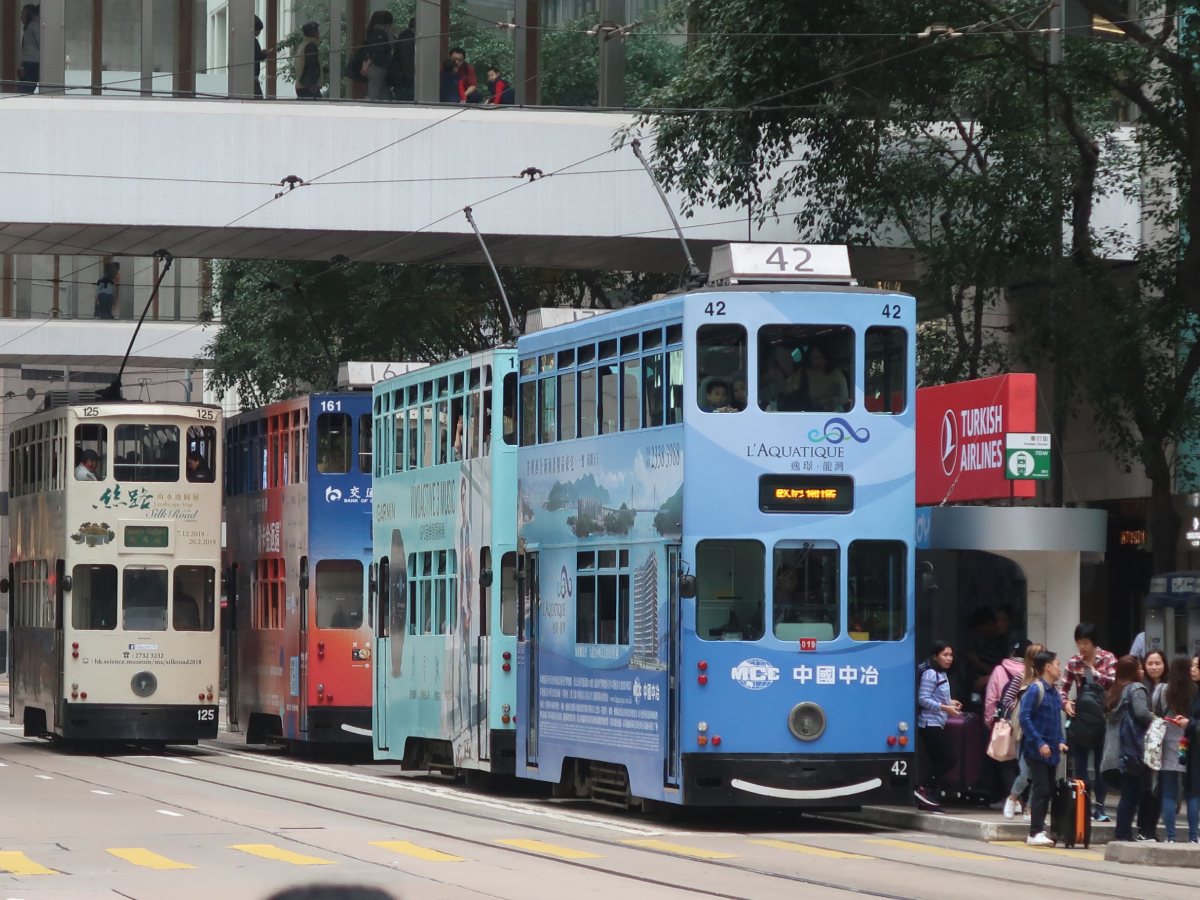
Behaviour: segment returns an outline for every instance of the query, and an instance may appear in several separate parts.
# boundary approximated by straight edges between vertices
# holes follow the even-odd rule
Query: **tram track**
[[[483,800],[473,793],[420,782],[402,784],[382,776],[358,773],[316,763],[206,744],[197,751],[171,749],[145,757],[104,754],[109,762],[230,790],[231,784],[210,770],[228,769],[254,776],[269,775],[279,780],[377,800],[388,800],[387,789],[405,791],[405,805],[512,826],[513,819],[500,813],[515,813],[532,818],[529,827],[560,839],[581,841],[615,850],[679,858],[665,851],[631,845],[602,835],[581,835],[562,826],[564,822],[596,830],[618,830],[628,834],[654,835],[671,834],[671,829],[649,827],[643,822],[614,823],[604,818],[489,797]],[[689,892],[693,895],[734,900],[756,900],[762,894],[735,894],[703,887],[703,876],[693,885],[685,885],[610,868],[592,862],[553,857],[440,828],[370,814],[323,801],[308,800],[277,791],[238,786],[240,793],[293,804],[315,811],[347,816],[353,819],[495,852],[509,853],[618,878],[629,882]],[[732,860],[693,859],[694,871],[734,871],[791,884],[889,900],[909,900],[919,894],[893,892],[780,872]],[[145,797],[237,827],[250,828],[318,851],[326,848],[287,829],[281,832],[228,819],[205,810],[190,809],[169,798]],[[989,845],[986,850],[997,858],[1050,869],[1056,872],[1073,871],[1096,876],[1097,869],[1057,858],[1052,861],[1005,853]],[[932,859],[907,859],[902,856],[879,856],[885,862],[914,869],[927,876],[933,871],[966,876],[961,868]],[[146,764],[175,758],[205,766],[206,773]],[[997,872],[976,875],[989,881],[1028,887],[1029,880]],[[1138,872],[1139,884],[1154,884],[1178,890],[1187,884]],[[395,871],[394,866],[339,850],[339,855],[370,866]],[[449,809],[445,800],[484,807],[475,811]],[[1116,900],[1142,900],[1143,894],[1106,894]],[[81,776],[54,772],[90,785],[94,784]],[[752,840],[757,834],[737,832],[735,836]],[[36,770],[48,771],[25,761],[20,764]],[[889,833],[904,830],[885,828]]]

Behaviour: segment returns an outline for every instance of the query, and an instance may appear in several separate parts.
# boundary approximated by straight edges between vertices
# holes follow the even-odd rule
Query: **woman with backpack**
[[[1096,642],[1097,630],[1092,623],[1080,623],[1075,630],[1074,635],[1078,653],[1068,661],[1065,678],[1061,688],[1063,704],[1069,719],[1067,730],[1071,759],[1076,777],[1083,780],[1092,794],[1094,803],[1093,820],[1100,822],[1110,821],[1104,810],[1107,788],[1100,774],[1103,770],[1102,761],[1106,732],[1105,691],[1114,681],[1117,660],[1113,653],[1099,647]],[[1089,770],[1090,761],[1095,767],[1094,775]],[[1075,690],[1074,700],[1069,694],[1073,686]]]
[[[1142,682],[1140,661],[1131,656],[1123,656],[1118,660],[1115,680],[1107,691],[1108,729],[1116,736],[1107,740],[1102,768],[1106,772],[1115,771],[1121,795],[1117,811],[1115,841],[1133,841],[1133,814],[1138,813],[1138,841],[1154,841],[1153,805],[1142,802],[1151,789],[1149,770],[1143,762],[1144,734],[1154,717],[1147,690]]]
[[[961,714],[962,703],[951,699],[948,673],[954,662],[954,650],[946,641],[936,641],[921,672],[918,687],[918,739],[927,759],[928,779],[914,792],[920,807],[931,812],[942,812],[938,790],[939,779],[953,767],[955,761],[952,747],[944,732],[948,716]]]
[[[1021,699],[1019,718],[1022,730],[1022,754],[1029,768],[1031,787],[1031,814],[1027,844],[1034,846],[1053,846],[1055,842],[1045,832],[1045,821],[1054,787],[1054,778],[1060,754],[1068,749],[1064,737],[1062,723],[1062,698],[1056,686],[1061,674],[1061,667],[1056,654],[1046,649],[1034,655],[1032,662],[1036,679]]]
[[[1012,729],[1011,714],[1018,698],[1026,667],[1024,656],[1030,643],[1027,639],[1012,644],[1009,657],[1001,661],[993,670],[986,686],[984,704],[984,719],[995,737],[997,727]],[[999,785],[1010,787],[1018,776],[1019,747],[1015,757],[1011,759],[999,759]],[[1003,807],[1005,818],[1011,819],[1020,807],[1020,800],[1009,795]],[[989,757],[993,753],[989,747]]]
[[[1023,669],[1021,677],[1015,686],[1010,681],[998,703],[999,710],[1012,723],[1014,739],[1017,745],[1017,774],[1013,779],[1003,809],[1005,819],[1011,819],[1022,811],[1024,797],[1030,786],[1029,765],[1021,748],[1020,703],[1027,690],[1037,678],[1034,666],[1036,655],[1047,650],[1044,644],[1021,641],[1013,647],[1025,646],[1023,657]],[[1031,817],[1028,805],[1024,805],[1026,820]]]
[[[1161,791],[1161,813],[1165,828],[1167,843],[1176,843],[1176,819],[1180,799],[1185,798],[1184,781],[1186,774],[1186,754],[1181,758],[1180,749],[1185,730],[1179,722],[1188,720],[1198,689],[1192,678],[1193,661],[1185,656],[1176,656],[1171,662],[1167,670],[1165,683],[1152,696],[1152,708],[1165,722],[1160,775]],[[1197,828],[1195,804],[1188,804],[1189,834],[1195,834]]]

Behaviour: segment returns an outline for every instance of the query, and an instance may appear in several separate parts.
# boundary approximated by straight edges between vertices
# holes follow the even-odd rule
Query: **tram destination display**
[[[848,513],[854,509],[854,485],[852,477],[840,475],[815,475],[764,475],[759,478],[759,509],[768,513]]]
[[[129,548],[167,548],[169,544],[169,526],[155,526],[127,525],[124,530],[124,545]]]

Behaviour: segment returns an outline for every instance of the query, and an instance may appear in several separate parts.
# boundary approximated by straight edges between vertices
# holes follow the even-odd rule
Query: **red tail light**
[[[697,675],[697,680],[698,684],[703,685],[707,684],[708,680],[708,676],[704,674]]]

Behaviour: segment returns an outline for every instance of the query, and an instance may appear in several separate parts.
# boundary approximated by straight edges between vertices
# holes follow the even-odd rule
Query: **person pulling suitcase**
[[[1068,750],[1062,725],[1062,698],[1056,686],[1061,674],[1061,666],[1056,653],[1046,650],[1035,655],[1033,662],[1035,679],[1021,700],[1022,752],[1029,766],[1032,795],[1030,827],[1027,842],[1030,846],[1052,846],[1056,843],[1046,832],[1046,816],[1055,788],[1055,777],[1060,755]]]

